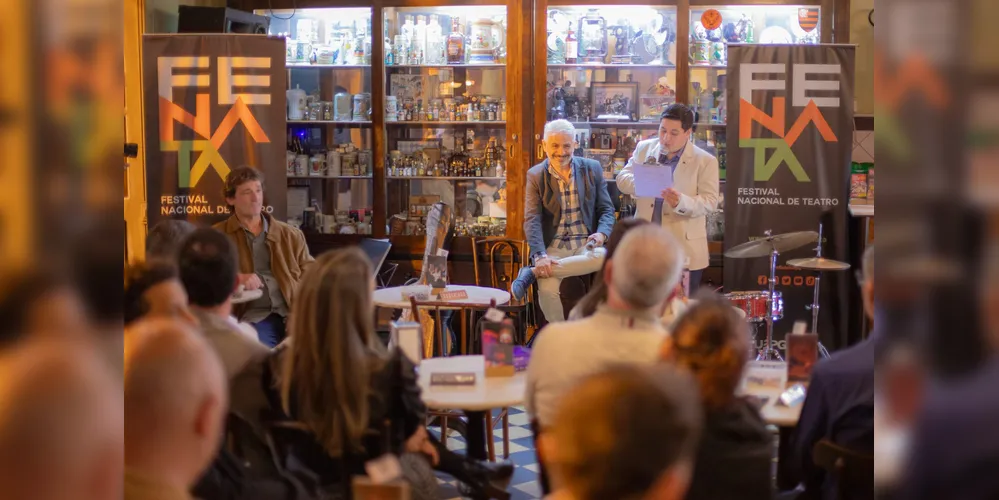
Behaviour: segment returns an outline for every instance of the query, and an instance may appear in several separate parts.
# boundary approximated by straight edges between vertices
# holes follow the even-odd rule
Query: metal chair
[[[874,491],[874,459],[873,454],[861,453],[838,445],[826,439],[824,439],[815,444],[813,451],[813,460],[816,465],[824,469],[836,479],[837,495],[840,500],[846,500],[850,498],[849,493],[853,491]]]
[[[475,285],[499,289],[510,292],[512,283],[522,268],[528,265],[529,247],[525,240],[495,237],[472,238],[472,245]],[[536,330],[537,323],[531,301],[533,286],[525,298],[519,301],[512,298],[509,303],[498,307],[503,312],[512,314],[515,319],[517,340],[521,345],[525,344],[531,330]],[[482,273],[484,265],[486,273]]]

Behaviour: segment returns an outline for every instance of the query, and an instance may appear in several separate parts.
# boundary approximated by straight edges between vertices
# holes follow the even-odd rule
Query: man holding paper
[[[573,157],[575,130],[572,124],[565,120],[555,120],[545,125],[543,143],[548,159],[528,170],[525,191],[525,213],[524,230],[534,264],[534,268],[524,267],[510,288],[515,299],[520,300],[525,297],[528,287],[537,280],[540,306],[548,322],[564,321],[565,317],[559,294],[561,280],[566,277],[586,275],[601,270],[606,251],[602,246],[607,239],[615,222],[614,211],[600,164],[595,160]]]
[[[657,223],[671,231],[684,247],[690,272],[690,294],[694,293],[699,285],[703,269],[709,265],[705,216],[717,208],[719,197],[719,176],[717,159],[691,142],[694,113],[685,105],[677,103],[667,107],[661,115],[658,137],[640,142],[628,163],[617,176],[617,185],[622,193],[633,195],[636,199],[637,217]]]

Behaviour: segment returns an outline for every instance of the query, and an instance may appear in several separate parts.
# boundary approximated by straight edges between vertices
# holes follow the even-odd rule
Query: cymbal
[[[818,241],[818,233],[811,231],[802,231],[798,232],[787,233],[765,237],[738,245],[725,252],[724,256],[730,258],[756,258],[769,256],[774,248],[779,252],[784,252],[798,248],[804,245]]]
[[[850,269],[850,264],[820,257],[809,258],[793,259],[788,261],[787,264],[794,267],[819,271],[840,271]]]

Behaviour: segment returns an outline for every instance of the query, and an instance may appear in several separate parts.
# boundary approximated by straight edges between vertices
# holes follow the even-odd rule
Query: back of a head
[[[680,280],[684,258],[682,247],[667,230],[655,225],[649,224],[632,229],[625,234],[612,259],[612,281],[610,285],[621,298],[635,308],[644,309],[659,306],[668,298]]]
[[[90,345],[80,341],[30,340],[0,355],[0,493],[3,498],[60,499],[71,498],[84,500],[114,498],[120,495],[123,453],[122,446],[122,404],[120,386],[110,374],[106,365]]]
[[[147,314],[151,306],[147,301],[145,293],[154,287],[161,284],[178,278],[175,262],[155,259],[131,264],[126,271],[124,290],[124,324],[128,325]]]
[[[670,338],[663,345],[663,354],[666,359],[691,372],[698,382],[702,400],[707,408],[722,408],[734,399],[734,393],[739,384],[748,358],[750,333],[746,324],[727,300],[712,292],[697,295],[697,303],[687,309],[674,325]]]
[[[694,455],[700,432],[702,415],[697,400],[696,390],[686,374],[665,366],[647,367],[622,365],[607,369],[582,381],[563,399],[553,424],[545,433],[546,459],[552,467],[556,488],[571,491],[572,497],[582,500],[624,500],[645,498],[654,489],[657,493],[653,497],[668,500],[683,498],[688,484]]]
[[[357,446],[368,425],[368,406],[367,401],[371,371],[378,368],[373,364],[384,352],[384,348],[374,332],[372,300],[373,281],[370,261],[358,247],[351,247],[328,252],[320,256],[300,283],[290,316],[288,332],[291,341],[282,368],[281,388],[282,402],[287,412],[306,425],[330,454],[337,456],[344,447],[342,435],[345,428],[350,445]]]
[[[157,478],[156,474],[173,473],[172,478],[181,473],[193,482],[213,456],[222,431],[227,405],[226,381],[223,369],[214,351],[196,330],[181,321],[157,318],[138,321],[126,333],[124,353],[125,359],[124,382],[126,460],[128,468]]]
[[[611,259],[616,252],[618,247],[626,234],[630,232],[631,230],[652,223],[646,220],[635,217],[630,217],[618,221],[613,227],[611,233],[605,246],[607,253],[605,259]]]
[[[184,220],[169,219],[161,221],[151,228],[146,239],[146,259],[159,258],[169,260],[175,260],[178,251],[185,239],[197,229],[196,225]]]
[[[236,286],[238,258],[234,246],[225,234],[210,228],[201,228],[194,231],[183,243],[179,250],[178,257],[179,274],[191,304],[201,307],[213,307],[223,304],[232,294]]]
[[[92,320],[110,332],[119,335],[123,314],[123,288],[122,234],[120,224],[112,220],[101,220],[85,230],[74,240],[70,262],[71,268],[69,273]]]

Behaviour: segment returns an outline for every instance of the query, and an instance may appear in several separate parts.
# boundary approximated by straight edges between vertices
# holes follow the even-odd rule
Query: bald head
[[[649,224],[638,227],[626,233],[616,250],[610,263],[610,277],[607,281],[611,288],[610,292],[629,306],[636,309],[646,309],[661,306],[670,296],[680,279],[684,260],[684,252],[678,243],[668,230],[656,225]]]
[[[543,452],[554,473],[556,488],[570,493],[570,497],[581,500],[654,498],[666,500],[682,499],[688,486],[692,460],[701,427],[701,413],[694,383],[685,375],[669,367],[642,367],[621,365],[594,375],[578,384],[561,402],[553,426],[543,434]]]
[[[124,386],[126,429],[125,434],[127,467],[131,473],[187,490],[215,455],[220,438],[227,406],[225,376],[216,354],[203,338],[186,323],[171,319],[150,319],[137,322],[125,334]]]
[[[120,386],[100,357],[89,344],[63,339],[57,342],[45,340],[31,341],[6,351],[0,357],[0,490],[5,498],[104,500],[119,497],[122,471],[122,406]]]

